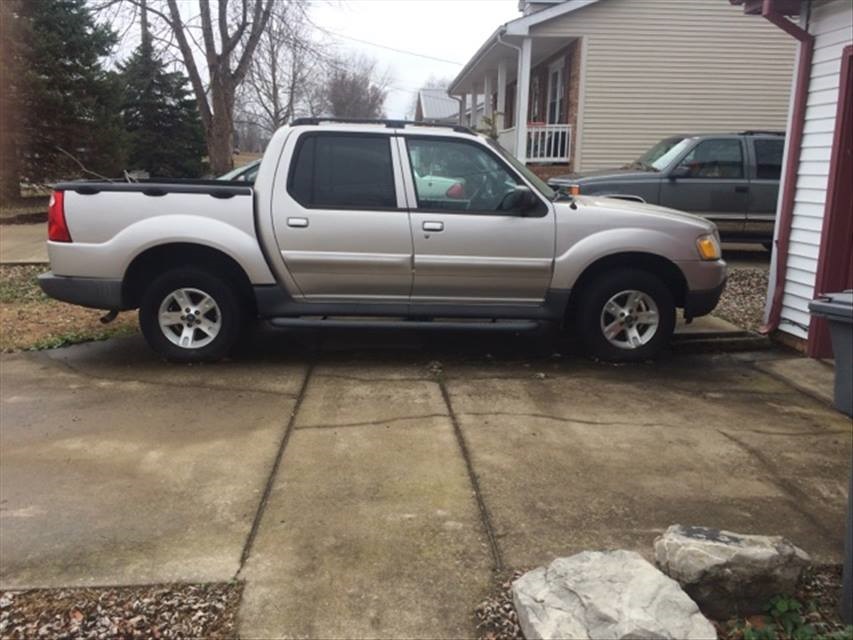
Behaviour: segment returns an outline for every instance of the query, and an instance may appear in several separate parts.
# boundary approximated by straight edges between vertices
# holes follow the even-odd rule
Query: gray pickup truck
[[[712,134],[672,136],[659,142],[637,160],[621,168],[560,176],[548,180],[551,187],[560,190],[576,187],[575,191],[582,194],[611,196],[664,206],[697,214],[712,220],[717,225],[723,241],[763,243],[768,249],[772,240],[784,145],[784,135],[776,132],[747,131],[735,134]]]
[[[709,313],[717,304],[727,277],[714,224],[697,216],[642,203],[588,196],[568,197],[553,191],[494,141],[461,127],[428,126],[396,121],[356,122],[304,119],[280,129],[269,143],[254,180],[212,181],[73,182],[56,185],[49,210],[48,249],[52,271],[39,277],[43,290],[56,299],[113,312],[138,308],[142,332],[154,350],[174,361],[214,360],[226,355],[250,319],[259,318],[276,327],[363,326],[454,328],[519,331],[547,320],[575,331],[589,352],[606,359],[637,360],[655,356],[673,334],[677,307],[688,319]]]

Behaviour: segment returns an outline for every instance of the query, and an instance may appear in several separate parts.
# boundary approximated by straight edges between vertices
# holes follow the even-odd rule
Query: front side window
[[[754,144],[756,159],[756,178],[763,179],[779,180],[781,175],[782,162],[784,145],[784,139],[776,139],[760,138],[754,140]]]
[[[288,191],[293,198],[302,205],[309,208],[397,208],[389,137],[385,136],[334,134],[304,134],[298,142],[288,183]]]
[[[494,156],[477,145],[450,140],[408,138],[407,145],[417,198],[418,208],[486,213],[510,211],[514,203],[513,195],[519,182],[515,176]]]
[[[678,166],[688,168],[685,177],[715,179],[728,179],[743,178],[743,154],[740,139],[707,139],[697,144],[685,157]]]

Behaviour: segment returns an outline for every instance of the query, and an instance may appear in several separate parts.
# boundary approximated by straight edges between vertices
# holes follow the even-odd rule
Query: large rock
[[[721,618],[737,614],[761,613],[774,595],[792,593],[804,567],[811,561],[807,553],[782,537],[748,535],[708,528],[672,525],[654,543],[656,561],[660,569],[677,581],[708,615]]]
[[[583,552],[570,557],[556,559],[548,566],[530,571],[514,582],[512,588],[513,598],[522,631],[528,640],[553,638],[590,639],[654,638],[659,639],[716,639],[715,629],[678,585],[635,552],[618,550],[605,552]]]

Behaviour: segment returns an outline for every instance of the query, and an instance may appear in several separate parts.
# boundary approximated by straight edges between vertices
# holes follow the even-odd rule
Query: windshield
[[[544,196],[550,200],[554,200],[557,194],[542,180],[531,171],[512,154],[505,149],[495,140],[487,138],[489,145],[495,150],[531,183]]]
[[[689,143],[689,139],[680,137],[672,137],[660,141],[639,158],[636,163],[646,168],[650,168],[659,171],[664,169],[671,164],[672,160],[679,155]]]

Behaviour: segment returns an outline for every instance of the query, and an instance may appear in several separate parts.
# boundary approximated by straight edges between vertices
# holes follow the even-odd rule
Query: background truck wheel
[[[240,299],[229,281],[202,270],[187,267],[170,270],[156,278],[144,292],[139,311],[140,328],[149,345],[168,360],[178,362],[216,361],[224,357],[241,335],[245,322],[245,312],[240,303]]]
[[[578,310],[577,323],[583,348],[592,356],[608,361],[639,361],[654,358],[669,342],[675,327],[675,308],[672,293],[659,278],[649,272],[624,269],[619,269],[602,274],[589,284],[582,295]]]

